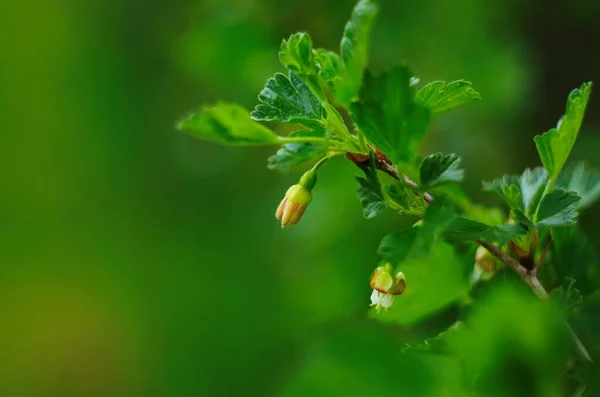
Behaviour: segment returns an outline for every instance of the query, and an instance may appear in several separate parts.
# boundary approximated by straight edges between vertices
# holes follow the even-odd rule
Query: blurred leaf
[[[336,80],[335,89],[336,97],[340,104],[347,105],[357,96],[361,88],[364,71],[368,62],[369,38],[374,21],[378,11],[376,4],[372,1],[368,0],[360,0],[354,8],[350,19],[346,24],[340,46],[341,61],[343,66],[342,80]]]
[[[524,210],[521,192],[519,184],[519,179],[517,176],[509,175],[505,175],[502,177],[489,182],[487,181],[483,181],[483,186],[484,190],[494,193],[507,203],[510,209],[515,209]]]
[[[594,280],[590,276],[590,269],[598,264],[598,256],[589,238],[577,225],[564,227],[556,228],[551,229],[553,244],[551,248],[552,257],[551,264],[558,280],[559,281],[566,277],[572,277],[578,280],[578,285],[580,289],[586,293],[592,289],[596,288]]]
[[[481,99],[479,93],[472,88],[470,82],[459,80],[447,84],[441,81],[436,81],[428,84],[419,90],[415,97],[415,102],[427,108],[434,114],[451,110],[456,107],[465,103]]]
[[[427,208],[420,225],[416,225],[400,232],[387,235],[382,241],[378,250],[378,254],[396,266],[408,258],[410,259],[428,255],[432,246],[438,239],[446,228],[455,217],[454,208],[447,200],[439,199],[432,202]]]
[[[558,184],[570,191],[576,192],[581,198],[578,209],[584,209],[589,207],[600,198],[600,173],[596,170],[586,167],[585,162],[580,162],[574,167],[562,173],[559,179]]]
[[[527,228],[523,225],[519,223],[491,226],[462,217],[457,217],[444,232],[444,238],[451,242],[474,241],[480,239],[489,242],[496,242],[500,244],[505,244],[507,242],[527,233]]]
[[[521,176],[506,175],[501,178],[488,182],[483,182],[484,190],[494,193],[506,202],[511,209],[521,210],[527,217],[532,218],[536,211],[545,188],[548,179],[546,171],[540,167],[532,169],[526,169]]]
[[[320,102],[301,79],[291,71],[288,77],[280,73],[278,73],[267,81],[266,85],[259,95],[259,100],[263,103],[256,106],[251,115],[252,119],[262,121],[269,121],[299,123],[310,128],[322,128],[325,124],[326,113]]]
[[[442,153],[435,153],[424,158],[420,166],[420,176],[421,190],[425,190],[450,182],[461,182],[464,176],[464,170],[460,168],[461,160],[456,154],[443,155]]]
[[[407,325],[414,323],[441,310],[455,301],[464,299],[467,295],[469,287],[463,269],[463,265],[450,245],[439,240],[430,247],[429,252],[425,256],[419,255],[413,258],[405,258],[397,268],[405,274],[407,286],[403,294],[396,297],[392,310],[376,314],[373,310],[372,315],[381,321]]]
[[[561,188],[555,188],[543,197],[540,203],[537,216],[537,225],[541,225],[554,227],[574,224],[576,222],[577,214],[577,208],[580,198],[575,192],[571,192]]]
[[[543,165],[549,175],[550,180],[553,182],[557,179],[573,147],[579,132],[588,100],[591,92],[592,83],[588,82],[583,84],[580,88],[572,91],[568,98],[565,113],[559,121],[556,127],[541,135],[535,136],[534,140]]]
[[[564,308],[567,313],[572,313],[573,309],[579,305],[583,304],[583,298],[579,290],[575,288],[575,284],[576,280],[571,277],[565,277],[563,284],[551,291],[550,296],[560,307]]]
[[[510,211],[510,218],[516,223],[520,223],[530,229],[534,228],[535,226],[531,220],[520,210],[516,209],[514,209]]]
[[[352,117],[360,130],[371,143],[389,156],[395,164],[411,161],[416,157],[416,145],[424,137],[430,118],[430,112],[425,108],[414,103],[410,85],[411,73],[404,67],[395,67],[376,77],[367,71],[360,94],[360,100],[351,104],[350,108]]]
[[[340,57],[333,52],[322,49],[316,49],[313,51],[314,57],[314,61],[320,76],[330,89],[335,93],[335,87],[340,84],[342,78],[341,73],[342,75],[343,68]]]
[[[355,177],[359,184],[357,191],[360,203],[363,209],[363,216],[368,219],[375,217],[385,209],[389,207],[382,192],[382,187],[377,173],[377,169],[375,165],[375,160],[373,154],[371,154],[369,165],[363,168],[366,177],[365,178],[357,176]]]
[[[292,72],[299,75],[305,74],[305,75],[314,73],[314,67],[312,41],[310,37],[307,33],[301,32],[290,36],[288,40],[283,40],[279,54],[279,58],[282,65]]]
[[[421,195],[417,194],[413,189],[405,184],[399,183],[384,186],[384,192],[395,205],[395,209],[399,210],[401,214],[406,214],[418,216],[422,216],[426,208],[426,204]]]
[[[176,128],[190,133],[202,139],[208,140],[223,144],[232,145],[262,145],[277,144],[280,138],[269,129],[263,125],[251,119],[247,110],[240,105],[222,102],[218,102],[214,107],[204,109],[198,113],[192,113],[178,123]]]

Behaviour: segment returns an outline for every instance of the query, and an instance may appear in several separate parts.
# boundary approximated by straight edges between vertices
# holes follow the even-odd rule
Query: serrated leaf
[[[285,144],[273,155],[268,158],[268,168],[283,172],[288,172],[295,167],[324,156],[327,152],[327,148],[325,145],[321,145],[310,143],[296,143],[292,144]]]
[[[313,51],[314,56],[314,60],[318,74],[328,87],[335,93],[335,87],[341,83],[343,68],[340,57],[335,53],[322,49],[317,49]]]
[[[416,102],[430,109],[432,114],[440,113],[451,110],[458,106],[472,101],[481,99],[479,93],[472,88],[470,82],[460,80],[446,84],[442,81],[436,81],[428,84],[419,90],[414,98]]]
[[[398,233],[393,233],[386,236],[382,241],[379,247],[378,252],[383,258],[395,265],[399,264],[408,258],[416,258],[428,255],[432,246],[438,239],[455,217],[454,209],[448,201],[443,199],[437,199],[430,204],[424,214],[421,224],[404,230]]]
[[[422,216],[426,208],[426,205],[422,197],[410,187],[404,184],[396,183],[398,184],[387,185],[383,187],[385,193],[392,202],[394,208],[400,211],[400,213],[418,216]]]
[[[352,118],[369,142],[389,156],[394,164],[411,161],[416,158],[417,153],[416,146],[424,137],[430,118],[430,113],[428,109],[414,103],[412,91],[410,84],[411,74],[406,67],[396,67],[375,77],[367,71],[362,89],[361,89],[359,102],[352,103],[350,107]]]
[[[591,91],[592,83],[588,82],[583,84],[580,88],[573,90],[568,97],[565,113],[559,121],[556,127],[541,135],[535,136],[534,140],[541,160],[544,167],[548,173],[551,181],[555,182],[566,162],[578,135],[586,107]]]
[[[290,36],[288,40],[283,40],[280,48],[279,57],[281,64],[292,72],[298,75],[306,75],[315,73],[314,66],[312,40],[308,34],[303,32],[299,32]]]
[[[504,201],[506,202],[510,209],[515,209],[524,210],[522,196],[519,183],[519,178],[516,176],[510,175],[506,175],[501,178],[490,181],[483,181],[483,186],[484,190],[494,193]]]
[[[581,162],[574,167],[563,172],[559,178],[558,185],[563,187],[570,191],[576,192],[581,198],[578,208],[580,210],[587,208],[594,204],[600,197],[600,172],[597,171],[586,166],[585,163]]]
[[[510,211],[510,218],[516,223],[520,223],[530,229],[536,227],[533,223],[522,211],[517,209],[514,209]]]
[[[565,277],[563,283],[558,287],[551,291],[550,296],[560,307],[564,308],[567,312],[571,312],[574,308],[583,303],[583,298],[579,290],[575,288],[575,284],[576,280],[571,277]]]
[[[514,209],[522,211],[527,217],[532,218],[536,211],[548,180],[546,171],[540,167],[533,169],[526,169],[521,176],[507,175],[489,182],[483,181],[484,190],[494,193],[507,203],[510,209]]]
[[[248,111],[240,105],[229,103],[221,102],[210,108],[205,108],[197,113],[192,113],[178,123],[176,128],[190,133],[199,138],[227,145],[262,145],[277,144],[280,138],[269,129],[263,125],[251,119]]]
[[[358,94],[362,85],[363,73],[368,63],[369,37],[378,9],[375,3],[369,0],[360,0],[354,8],[350,19],[346,24],[340,46],[340,52],[343,69],[342,77],[335,86],[336,97],[339,103],[346,105],[350,103]]]
[[[492,226],[488,225],[462,217],[457,217],[444,232],[444,238],[451,242],[483,240],[487,242],[496,242],[500,244],[504,244],[527,233],[527,227],[519,223],[507,224]]]
[[[554,188],[541,199],[537,215],[537,220],[536,224],[545,226],[554,227],[569,225],[576,223],[577,213],[577,208],[580,198],[577,193],[568,191],[562,188]]]
[[[377,172],[374,155],[371,154],[369,165],[364,167],[365,177],[355,177],[359,184],[357,191],[360,203],[363,209],[363,214],[365,218],[369,219],[376,216],[388,207],[388,205],[382,192],[382,187]]]
[[[464,170],[460,168],[461,160],[456,154],[443,155],[442,153],[435,153],[424,158],[420,166],[420,175],[421,189],[425,190],[433,188],[445,183],[462,181],[464,174]]]
[[[251,115],[252,119],[262,121],[274,121],[284,123],[298,123],[306,126],[310,128],[322,128],[325,124],[326,112],[316,96],[312,93],[304,82],[294,73],[290,72],[289,77],[282,74],[278,73],[267,81],[265,88],[259,93],[259,99],[262,103],[256,106]]]

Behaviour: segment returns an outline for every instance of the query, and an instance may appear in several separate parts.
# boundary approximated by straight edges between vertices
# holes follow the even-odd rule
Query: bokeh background
[[[174,122],[187,112],[220,99],[238,102],[251,109],[267,78],[281,69],[276,55],[282,38],[297,31],[309,31],[316,46],[336,50],[354,1],[198,0],[145,1],[129,0],[29,0],[3,5],[0,21],[0,396],[181,396],[360,395],[403,390],[396,377],[427,383],[427,378],[409,361],[395,362],[387,356],[404,343],[419,341],[452,322],[454,312],[412,328],[382,325],[367,316],[369,297],[368,278],[378,259],[375,252],[381,237],[411,220],[390,216],[368,221],[362,218],[352,176],[358,170],[349,162],[333,161],[322,170],[312,205],[300,224],[282,232],[272,213],[285,191],[300,174],[281,175],[266,169],[266,158],[277,148],[226,148],[203,142],[174,129]],[[589,0],[516,1],[446,0],[395,1],[381,1],[381,12],[372,36],[371,67],[376,70],[406,62],[423,81],[470,79],[484,99],[439,118],[432,127],[422,151],[458,152],[467,170],[465,188],[475,199],[491,205],[499,203],[480,189],[480,181],[539,164],[532,137],[552,127],[563,112],[567,94],[584,81],[600,81],[600,2]],[[600,98],[593,94],[573,157],[600,167]],[[600,238],[599,208],[594,208],[583,219],[583,227],[594,242]],[[448,372],[443,375],[451,384],[459,375]]]

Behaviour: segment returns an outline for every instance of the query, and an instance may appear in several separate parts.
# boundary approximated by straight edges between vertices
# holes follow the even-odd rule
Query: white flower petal
[[[383,294],[383,296],[380,300],[379,303],[386,309],[387,309],[392,306],[392,304],[394,300],[394,295],[388,294]]]
[[[371,300],[371,304],[374,305],[378,305],[380,302],[380,293],[376,290],[374,289],[372,293],[370,298]]]

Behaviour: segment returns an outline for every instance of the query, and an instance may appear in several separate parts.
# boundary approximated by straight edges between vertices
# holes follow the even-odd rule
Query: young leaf
[[[565,187],[568,190],[576,192],[581,198],[578,209],[583,209],[587,208],[600,198],[600,172],[589,168],[582,162],[562,174],[558,182],[559,186]]]
[[[518,176],[506,175],[501,178],[488,182],[483,180],[483,186],[484,190],[491,192],[495,194],[508,204],[509,208],[514,209],[524,210],[522,197],[519,180]]]
[[[411,188],[403,184],[398,183],[396,184],[388,185],[384,186],[384,191],[390,200],[394,203],[393,207],[402,213],[421,217],[426,209],[426,204],[420,195],[419,195]]]
[[[580,198],[577,193],[568,191],[562,188],[555,188],[543,197],[540,203],[537,215],[537,225],[542,225],[552,227],[564,226],[573,224],[576,222],[577,212],[577,208]]]
[[[562,169],[565,164],[575,142],[580,128],[586,107],[591,91],[592,83],[588,82],[583,84],[580,88],[572,91],[567,99],[566,112],[559,121],[556,127],[541,135],[536,136],[534,139],[542,163],[549,175],[550,180],[553,184],[558,177]]]
[[[496,242],[504,244],[528,232],[527,227],[519,223],[507,224],[492,226],[488,225],[462,217],[458,217],[451,223],[444,233],[444,238],[450,242],[473,241],[480,239],[489,242]]]
[[[178,123],[177,128],[181,130],[186,131],[202,139],[213,141],[221,144],[232,145],[266,145],[279,143],[279,137],[269,129],[263,125],[251,119],[248,111],[239,105],[229,103],[221,102],[212,107],[206,108],[197,113],[192,113]]]
[[[292,72],[299,75],[306,75],[314,73],[314,66],[312,42],[310,37],[307,33],[302,32],[291,35],[289,39],[282,42],[279,54],[279,58],[282,65]]]
[[[353,119],[361,131],[370,142],[390,157],[394,164],[411,161],[416,157],[416,144],[424,137],[430,118],[429,110],[419,105],[414,103],[410,85],[411,73],[404,67],[396,67],[376,77],[367,71],[360,94],[360,100],[351,104],[350,108]]]
[[[432,114],[440,113],[451,110],[458,106],[468,102],[481,99],[479,93],[472,88],[470,82],[459,80],[447,84],[441,81],[436,81],[428,84],[419,90],[415,97],[415,102],[430,109]]]
[[[335,93],[335,87],[340,84],[342,77],[341,75],[343,68],[340,57],[335,53],[321,49],[316,49],[313,51],[314,57],[314,61],[319,75],[328,87]]]
[[[421,188],[425,190],[430,189],[445,183],[452,182],[460,182],[463,178],[464,174],[464,170],[460,168],[461,159],[455,154],[444,155],[441,153],[435,153],[424,158],[420,167],[420,176]]]
[[[377,172],[375,164],[375,159],[372,154],[368,167],[364,167],[365,177],[355,177],[359,184],[357,192],[363,211],[364,217],[368,219],[373,218],[387,208],[388,206],[382,192],[382,187]]]
[[[342,78],[335,86],[336,96],[339,103],[346,105],[350,103],[359,92],[362,84],[363,72],[367,65],[368,61],[369,37],[378,9],[375,3],[369,0],[360,0],[354,8],[350,19],[346,25],[340,45],[340,51],[343,68]]]
[[[574,308],[583,303],[583,298],[579,290],[574,285],[576,280],[571,277],[565,277],[563,284],[551,291],[550,296],[557,303],[568,312],[572,312]]]
[[[259,99],[262,103],[256,106],[251,115],[252,119],[260,121],[269,121],[299,123],[308,127],[321,128],[325,125],[326,114],[325,110],[315,95],[311,92],[303,81],[294,73],[290,72],[288,77],[280,73],[278,73],[267,81],[265,88],[259,93]]]
[[[537,167],[533,169],[526,169],[520,177],[519,182],[525,213],[529,216],[533,216],[538,206],[548,180],[548,175],[544,168],[540,167]]]
[[[285,144],[273,155],[268,158],[268,168],[284,172],[288,172],[293,168],[315,159],[319,158],[325,155],[327,150],[326,146],[309,143],[296,143],[292,144]]]

